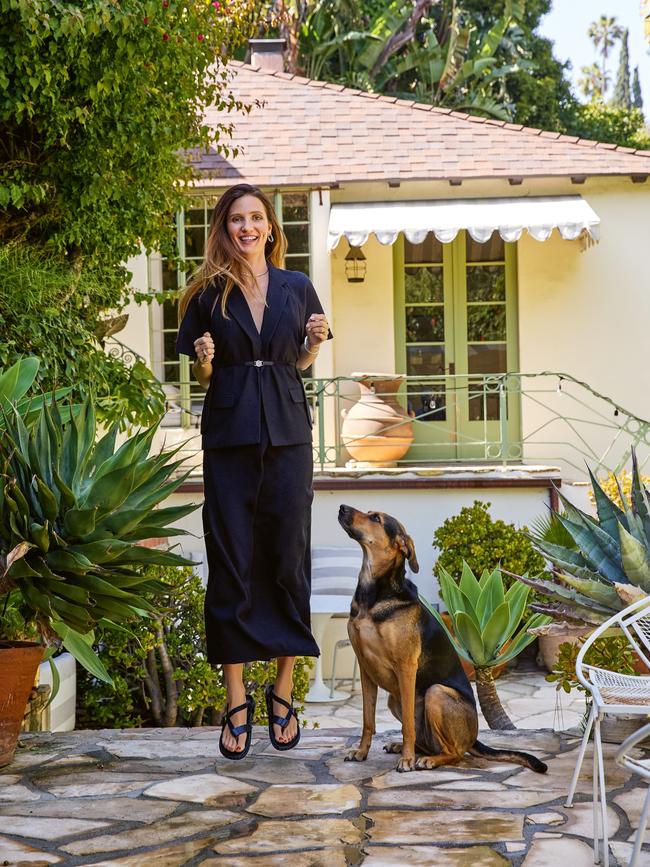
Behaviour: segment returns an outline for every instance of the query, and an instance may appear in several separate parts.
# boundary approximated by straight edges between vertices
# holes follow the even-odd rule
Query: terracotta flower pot
[[[343,421],[341,429],[341,440],[351,457],[357,462],[372,465],[385,466],[390,465],[404,456],[413,442],[413,421],[406,413],[398,401],[395,394],[403,379],[400,375],[353,373],[352,376],[363,377],[359,382],[361,394],[357,402],[348,410],[342,410]]]
[[[581,637],[588,635],[592,632],[594,627],[585,627],[583,628],[577,628],[571,632],[566,632],[558,635],[550,634],[542,634],[538,636],[538,641],[539,655],[544,666],[548,672],[552,672],[556,667],[558,662],[560,645],[566,642],[573,643],[578,642]]]
[[[30,693],[35,681],[36,673],[45,651],[42,645],[29,642],[0,642],[0,767],[9,764],[13,758],[20,728]]]

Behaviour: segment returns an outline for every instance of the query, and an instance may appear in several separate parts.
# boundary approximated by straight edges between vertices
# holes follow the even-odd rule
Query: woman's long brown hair
[[[266,260],[276,267],[282,267],[287,246],[287,241],[276,216],[270,199],[259,187],[247,184],[238,184],[227,189],[219,199],[213,210],[209,225],[203,261],[189,281],[179,303],[180,315],[183,317],[192,298],[199,292],[203,291],[212,281],[220,280],[223,284],[220,301],[220,305],[223,316],[227,318],[226,309],[227,300],[235,285],[256,285],[256,279],[251,268],[246,259],[238,250],[228,234],[227,227],[228,213],[233,202],[246,195],[254,196],[261,201],[272,228],[273,242],[266,242],[265,255]]]

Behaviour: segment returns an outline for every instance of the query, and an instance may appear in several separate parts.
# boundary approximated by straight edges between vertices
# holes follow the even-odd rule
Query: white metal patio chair
[[[650,668],[650,596],[637,601],[612,617],[600,626],[587,638],[578,654],[576,662],[576,676],[591,696],[592,706],[583,737],[565,806],[571,808],[587,746],[592,729],[594,734],[593,761],[593,797],[594,857],[595,863],[600,863],[598,828],[599,824],[598,805],[600,800],[600,823],[602,827],[603,859],[604,867],[609,867],[609,850],[605,780],[601,733],[601,724],[604,714],[649,716],[650,712],[650,676],[626,675],[585,664],[584,659],[589,650],[596,641],[607,633],[625,636],[632,648],[646,665]]]
[[[322,643],[328,622],[333,617],[348,617],[350,604],[356,588],[362,560],[362,552],[358,546],[322,546],[312,548],[311,572],[312,580],[311,590],[312,630],[319,647]],[[314,680],[305,699],[309,701],[341,700],[348,697],[348,693],[338,692],[334,689],[336,663],[338,650],[351,644],[346,638],[336,642],[333,655],[329,690],[325,685],[322,674],[322,658],[318,656],[314,673]],[[356,656],[352,684],[353,690],[356,678]]]
[[[617,763],[626,769],[646,779],[649,783],[648,789],[640,817],[633,851],[629,863],[629,867],[636,867],[637,862],[642,846],[646,828],[648,813],[650,809],[650,758],[639,758],[631,754],[633,750],[650,735],[650,724],[646,724],[631,735],[622,743],[616,756]]]

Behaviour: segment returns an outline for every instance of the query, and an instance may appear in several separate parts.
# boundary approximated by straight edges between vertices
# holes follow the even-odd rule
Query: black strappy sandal
[[[291,749],[296,746],[300,739],[301,732],[298,718],[293,705],[287,702],[275,694],[270,683],[265,690],[265,695],[268,720],[269,737],[272,744],[276,750],[284,751]],[[277,741],[273,728],[274,724],[279,726],[283,731],[291,720],[294,715],[298,724],[297,734],[292,740],[286,743],[281,743]],[[288,712],[285,717],[274,714],[273,707],[274,701],[282,705],[287,708]]]
[[[250,748],[252,735],[252,726],[255,708],[255,701],[252,695],[247,695],[245,703],[227,711],[222,722],[222,732],[219,741],[219,748],[222,755],[226,758],[233,760],[239,760],[245,758]],[[243,750],[239,751],[233,751],[224,747],[222,739],[226,724],[232,736],[236,738],[240,735],[246,733],[246,740]],[[247,714],[246,723],[235,727],[232,722],[232,716],[245,709],[247,710]]]

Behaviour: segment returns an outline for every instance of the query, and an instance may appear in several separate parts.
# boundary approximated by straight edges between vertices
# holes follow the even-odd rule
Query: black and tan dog
[[[408,771],[457,764],[467,753],[496,761],[519,763],[538,773],[544,773],[548,767],[532,755],[514,750],[495,750],[478,741],[478,719],[474,696],[457,654],[441,625],[420,602],[416,585],[405,577],[405,560],[416,573],[418,568],[413,542],[401,524],[391,516],[378,512],[365,513],[341,504],[338,520],[345,531],[362,546],[363,561],[348,623],[348,633],[360,666],[363,701],[363,729],[359,747],[346,754],[346,760],[365,761],[375,729],[375,712],[378,686],[389,693],[388,708],[402,724],[403,741],[384,746],[386,752],[401,753],[397,770]]]

